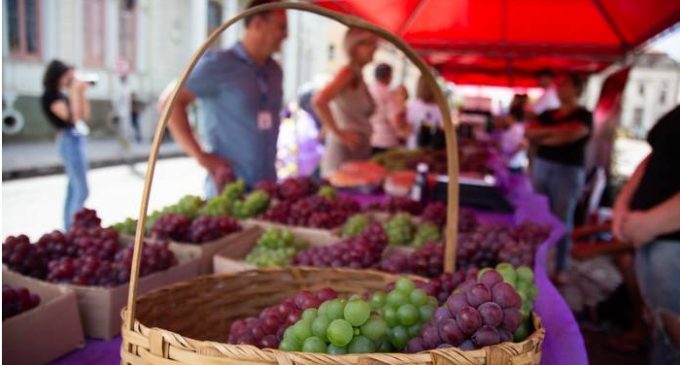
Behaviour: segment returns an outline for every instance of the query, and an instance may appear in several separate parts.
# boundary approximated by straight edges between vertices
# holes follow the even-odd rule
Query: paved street
[[[36,142],[6,143],[2,145],[2,172],[3,180],[26,177],[30,177],[63,172],[63,162],[57,151],[57,147],[53,141],[40,141]],[[142,162],[147,160],[150,149],[150,142],[140,143],[121,142],[112,138],[105,139],[88,139],[87,144],[87,156],[91,167],[111,166],[123,163],[127,161],[133,161]],[[175,143],[162,143],[159,153],[161,157],[178,157],[183,155],[181,149]]]
[[[42,234],[49,231],[62,228],[63,216],[63,205],[66,189],[66,179],[64,175],[48,176],[7,181],[2,182],[2,237],[24,233],[34,240]],[[146,170],[146,163],[135,164],[135,171],[125,165],[90,170],[87,176],[91,192],[86,205],[97,210],[104,224],[111,224],[130,216],[137,216],[143,187],[143,175]],[[158,161],[150,203],[150,210],[173,203],[186,194],[201,194],[204,175],[203,169],[189,158],[172,158]]]

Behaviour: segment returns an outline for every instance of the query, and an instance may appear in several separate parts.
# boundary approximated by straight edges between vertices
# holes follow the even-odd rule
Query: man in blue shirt
[[[263,179],[276,180],[276,146],[279,128],[283,93],[281,67],[271,57],[274,53],[279,52],[283,41],[287,36],[287,20],[285,10],[256,14],[244,20],[246,28],[243,38],[230,49],[211,51],[205,54],[197,64],[178,96],[169,121],[168,127],[174,139],[188,155],[196,159],[198,163],[208,170],[205,188],[206,197],[212,197],[218,193],[214,180],[225,167],[229,167],[250,186]],[[200,112],[198,121],[201,144],[196,140],[188,121],[187,109],[194,101],[198,102]],[[160,105],[165,105],[174,87],[174,82],[162,94],[159,101]],[[275,1],[269,0],[252,0],[248,7]]]

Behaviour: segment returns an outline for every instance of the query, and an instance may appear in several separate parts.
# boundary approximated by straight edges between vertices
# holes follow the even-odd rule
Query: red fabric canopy
[[[320,5],[364,18],[397,34],[421,52],[446,78],[459,83],[524,86],[534,85],[532,74],[542,68],[587,72],[598,71],[680,20],[680,0],[392,0],[388,1],[368,0],[313,0]]]

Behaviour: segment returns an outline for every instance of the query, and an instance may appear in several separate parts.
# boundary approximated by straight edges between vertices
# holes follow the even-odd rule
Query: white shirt
[[[548,110],[560,108],[560,102],[556,90],[554,86],[549,86],[533,106],[533,110],[537,115],[542,113]]]
[[[527,153],[525,149],[523,149],[516,151],[518,147],[522,142],[524,138],[525,127],[523,123],[515,122],[511,127],[502,134],[500,143],[503,154],[508,157],[508,161],[507,166],[511,168],[524,168],[527,164],[528,160],[527,157]]]
[[[408,139],[407,146],[408,148],[413,149],[417,148],[416,140],[418,131],[422,123],[427,119],[435,126],[442,126],[442,120],[441,111],[437,103],[426,103],[419,99],[416,99],[409,104],[407,112],[407,120],[412,126],[412,132]]]
[[[393,107],[393,97],[389,86],[378,82],[371,85],[369,89],[375,103],[376,108],[374,113],[370,119],[373,131],[371,135],[371,146],[383,148],[388,148],[397,146],[399,142],[397,135],[390,121],[391,111]]]

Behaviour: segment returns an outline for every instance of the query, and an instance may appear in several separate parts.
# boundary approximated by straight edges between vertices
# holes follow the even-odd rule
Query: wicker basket
[[[140,298],[136,305],[137,320],[134,329],[123,328],[123,363],[134,364],[320,364],[538,364],[540,360],[540,347],[544,333],[538,318],[534,317],[535,332],[522,343],[505,343],[472,351],[462,351],[455,348],[412,354],[362,354],[337,356],[313,353],[289,353],[271,349],[261,349],[247,345],[225,345],[231,323],[237,319],[249,316],[256,316],[264,308],[278,303],[302,290],[318,290],[324,287],[333,287],[340,295],[363,294],[369,291],[382,290],[395,279],[395,275],[369,270],[329,269],[290,267],[282,269],[260,269],[237,273],[206,276],[158,290]],[[124,317],[129,313],[123,312]]]
[[[259,349],[252,346],[223,344],[231,323],[234,319],[257,313],[263,308],[278,302],[302,289],[316,289],[329,285],[341,293],[362,294],[370,290],[382,289],[395,279],[394,275],[364,270],[296,268],[254,270],[245,272],[207,276],[161,289],[137,299],[143,226],[145,222],[153,176],[161,141],[179,90],[185,83],[190,73],[199,59],[224,30],[243,18],[257,13],[280,9],[292,9],[312,12],[335,20],[345,25],[370,31],[388,41],[402,51],[421,71],[425,81],[433,91],[440,108],[447,141],[448,169],[451,180],[458,181],[457,145],[447,101],[428,66],[409,46],[392,33],[357,18],[341,14],[305,3],[295,2],[277,2],[251,8],[224,23],[213,32],[194,55],[182,73],[157,126],[147,168],[135,242],[128,305],[123,311],[123,319],[121,357],[124,364],[140,365],[145,364],[171,365],[182,364],[276,364],[280,365],[355,364],[416,364],[439,365],[450,364],[469,365],[539,364],[544,331],[538,319],[534,318],[535,332],[523,343],[504,343],[472,351],[463,351],[453,348],[429,351],[413,354],[365,354],[336,356],[323,354],[282,352],[274,349]],[[457,236],[458,204],[458,184],[448,184],[448,198],[445,257],[444,270],[450,272],[454,271]]]

